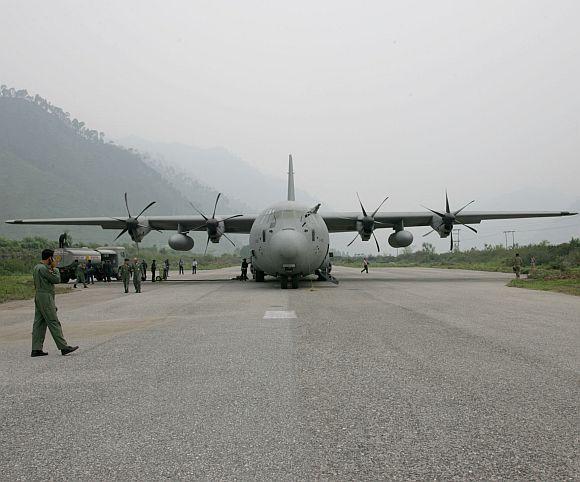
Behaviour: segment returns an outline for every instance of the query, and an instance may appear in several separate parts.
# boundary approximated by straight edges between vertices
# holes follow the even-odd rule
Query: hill
[[[176,168],[181,172],[214,187],[251,206],[253,212],[260,211],[268,205],[285,199],[287,190],[287,159],[279,159],[280,177],[274,177],[266,175],[236,155],[221,147],[204,148],[178,143],[151,142],[135,136],[119,139],[120,144],[148,153],[162,165]],[[313,205],[318,202],[307,192],[297,189],[296,194],[299,201]],[[302,166],[301,171],[303,176],[308,167]]]
[[[152,201],[158,201],[147,213],[151,215],[193,213],[188,201],[207,211],[212,208],[218,192],[190,178],[179,176],[179,185],[173,183],[170,170],[162,174],[151,166],[139,152],[105,142],[104,133],[89,129],[77,119],[70,120],[70,114],[37,96],[33,98],[25,91],[14,91],[3,86],[0,97],[0,190],[1,221],[12,218],[106,216],[126,216],[122,193],[128,192],[130,209],[135,213]],[[28,235],[35,235],[55,238],[65,228],[40,226],[11,226],[1,222],[0,235],[15,239]],[[117,233],[96,228],[70,227],[73,238],[102,243],[112,242]],[[220,211],[224,213],[236,212],[246,207],[224,198],[220,202]],[[153,233],[144,239],[147,244],[165,244],[168,234]],[[205,233],[200,233],[197,238],[205,246]]]

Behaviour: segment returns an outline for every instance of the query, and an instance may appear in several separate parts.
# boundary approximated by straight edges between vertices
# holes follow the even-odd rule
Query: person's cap
[[[54,250],[50,249],[45,249],[42,251],[41,258],[42,260],[46,260],[50,258],[54,255]]]

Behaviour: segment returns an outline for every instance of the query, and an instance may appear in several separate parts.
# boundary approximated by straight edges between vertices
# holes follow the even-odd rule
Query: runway
[[[142,294],[124,294],[121,283],[99,284],[57,297],[60,317],[68,343],[81,345],[78,352],[62,358],[47,333],[47,357],[29,358],[33,301],[20,301],[0,305],[0,479],[108,480],[113,479],[398,479],[480,479],[559,480],[579,478],[578,453],[579,347],[580,297],[505,287],[509,274],[429,269],[372,269],[367,276],[356,269],[335,268],[340,284],[303,281],[299,290],[280,290],[276,280],[264,283],[230,281],[239,270],[225,269],[181,276],[171,272],[169,283],[144,283]]]

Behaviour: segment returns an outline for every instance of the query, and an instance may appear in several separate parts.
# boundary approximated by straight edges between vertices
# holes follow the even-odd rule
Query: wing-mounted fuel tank
[[[182,251],[188,251],[192,249],[194,245],[194,240],[189,236],[185,234],[181,233],[176,233],[169,238],[168,243],[171,248],[175,250]]]
[[[413,237],[412,233],[404,229],[403,220],[396,224],[394,228],[395,232],[390,235],[388,239],[388,242],[391,247],[397,248],[401,248],[409,246],[413,241]]]
[[[391,234],[388,239],[388,242],[391,247],[397,248],[401,248],[409,246],[413,241],[413,236],[411,232],[405,230],[401,230]]]

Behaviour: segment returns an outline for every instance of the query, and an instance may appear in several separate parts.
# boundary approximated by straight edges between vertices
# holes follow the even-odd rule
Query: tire
[[[298,275],[294,275],[293,277],[292,275],[291,283],[292,289],[298,289],[299,285],[299,280]]]
[[[256,270],[255,273],[255,281],[258,282],[264,282],[265,274],[263,271]]]
[[[281,276],[280,280],[281,282],[281,289],[287,289],[288,287],[288,277],[286,276]]]

